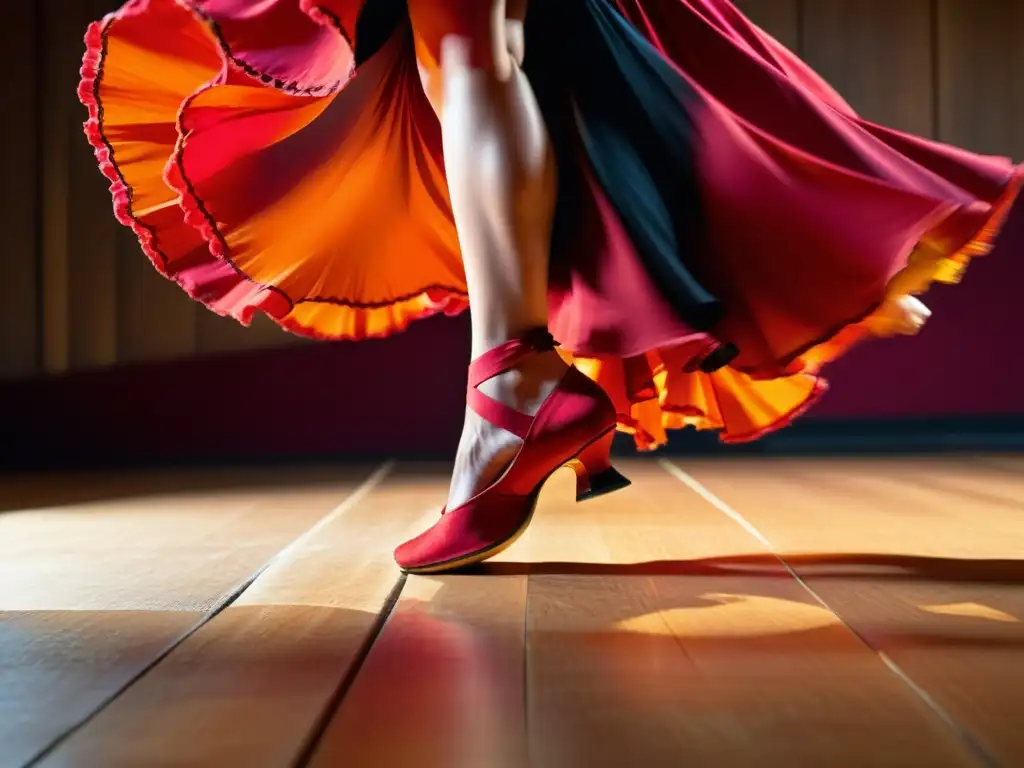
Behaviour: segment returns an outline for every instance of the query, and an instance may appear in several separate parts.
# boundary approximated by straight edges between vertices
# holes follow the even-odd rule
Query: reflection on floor
[[[405,465],[346,469],[17,478],[0,491],[0,766],[147,766],[415,768],[590,768],[598,766],[1024,766],[1024,457],[973,456],[937,459],[839,459],[700,462],[626,461],[620,466],[635,482],[629,490],[576,506],[569,473],[551,480],[529,533],[496,561],[464,575],[403,579],[389,558],[392,545],[435,519],[446,488],[443,468]]]

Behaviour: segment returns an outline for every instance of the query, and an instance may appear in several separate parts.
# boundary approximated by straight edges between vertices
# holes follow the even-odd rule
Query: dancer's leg
[[[556,172],[553,152],[534,94],[521,69],[526,0],[408,0],[424,87],[441,122],[446,172],[467,280],[472,318],[472,352],[474,357],[531,328],[547,325],[548,260],[556,190]],[[512,457],[519,444],[518,438],[482,420],[468,408],[448,502],[453,509],[492,481]],[[517,370],[491,380],[482,387],[486,394],[526,412],[534,413],[566,369],[556,352],[536,356]]]

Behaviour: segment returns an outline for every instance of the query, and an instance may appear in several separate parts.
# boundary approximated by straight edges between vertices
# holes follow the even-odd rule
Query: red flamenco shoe
[[[455,509],[442,511],[441,519],[424,533],[396,548],[395,560],[406,573],[423,574],[453,570],[488,559],[509,547],[528,528],[543,484],[559,468],[570,465],[577,473],[577,501],[583,500],[626,487],[630,482],[610,466],[609,453],[616,423],[615,407],[602,389],[574,367],[570,367],[535,416],[526,415],[481,393],[478,385],[513,368],[532,354],[553,350],[557,344],[546,330],[538,329],[489,351],[470,364],[467,403],[480,417],[518,436],[523,442],[516,456],[496,482]]]

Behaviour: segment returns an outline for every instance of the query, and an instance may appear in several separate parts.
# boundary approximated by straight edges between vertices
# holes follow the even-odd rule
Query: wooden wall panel
[[[197,325],[197,350],[201,353],[214,353],[235,350],[279,347],[304,342],[303,338],[286,332],[266,316],[259,314],[254,318],[251,326],[246,328],[232,319],[224,318],[204,309],[200,309]]]
[[[68,265],[68,216],[70,192],[68,174],[71,151],[68,128],[69,112],[75,102],[67,90],[75,85],[75,54],[81,47],[69,45],[75,31],[77,14],[66,14],[62,0],[39,0],[41,17],[40,43],[44,52],[40,93],[46,109],[42,110],[41,135],[43,150],[38,171],[41,177],[40,200],[42,223],[41,253],[42,355],[44,370],[49,373],[59,373],[67,370],[69,362]]]
[[[204,309],[190,299],[184,291],[157,271],[143,252],[134,234],[126,228],[119,227],[116,249],[117,265],[118,359],[122,361],[136,361],[171,358],[190,355],[197,350],[197,315]]]
[[[1017,3],[1012,12],[1012,19],[1011,36],[1013,41],[1010,46],[1012,93],[1012,99],[1009,107],[1011,132],[1013,139],[1013,157],[1019,162],[1024,162],[1024,4]]]
[[[1012,138],[1012,147],[1013,157],[1019,162],[1024,162],[1024,4],[1017,2],[1011,12],[1012,22],[1010,35],[1011,39],[1010,47],[1012,94],[1009,109],[1009,121]]]
[[[86,114],[75,98],[85,25],[109,10],[109,0],[88,0],[71,5],[57,0],[44,0],[43,8],[46,61],[46,119],[44,124],[43,187],[45,240],[44,245],[44,289],[47,368],[52,371],[107,365],[117,361],[116,268],[116,229],[106,191],[108,183],[98,172],[80,128]]]
[[[933,56],[932,37],[933,25],[931,0],[816,0],[805,3],[802,18],[802,57],[839,91],[849,103],[867,119],[922,136],[933,136],[935,131],[932,68]]]
[[[1024,72],[1024,5],[1014,0],[938,0],[937,53],[938,132],[940,139],[975,151],[1012,155],[1019,161],[1024,160]]]
[[[111,214],[111,205],[107,191],[109,183],[98,171],[90,152],[81,152],[83,110],[69,109],[65,129],[69,149],[68,166],[67,250],[68,360],[70,368],[85,368],[112,364],[118,361],[117,337],[118,333],[117,296],[117,238],[119,225]]]
[[[752,21],[780,42],[795,52],[800,51],[800,28],[801,4],[800,0],[740,0],[736,4]]]
[[[30,375],[37,370],[39,350],[38,295],[38,204],[36,164],[39,108],[37,59],[38,55],[37,10],[32,3],[18,2],[5,9],[4,27],[0,33],[0,66],[5,73],[14,74],[4,79],[8,102],[12,107],[0,121],[0,139],[3,149],[5,166],[0,178],[0,229],[4,233],[0,244],[0,262],[3,266],[3,275],[0,281],[0,378]]]

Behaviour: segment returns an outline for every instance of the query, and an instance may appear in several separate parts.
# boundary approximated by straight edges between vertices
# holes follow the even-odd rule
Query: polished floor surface
[[[527,768],[799,766],[1024,766],[1024,456],[966,456],[935,459],[776,459],[687,462],[672,460],[625,461],[620,466],[636,483],[623,493],[575,505],[570,472],[550,481],[531,530],[499,559],[468,575],[402,578],[390,559],[392,546],[433,521],[445,494],[444,468],[401,464],[359,469],[254,470],[7,478],[0,489],[0,767],[210,766],[216,768]]]

